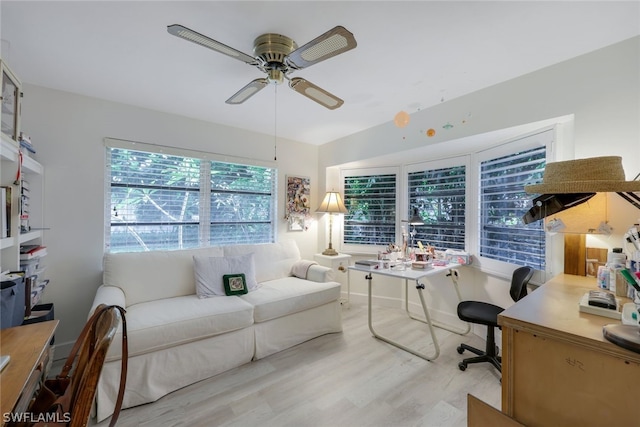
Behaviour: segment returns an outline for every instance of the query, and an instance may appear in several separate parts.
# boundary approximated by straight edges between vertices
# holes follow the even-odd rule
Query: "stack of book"
[[[20,233],[26,233],[30,231],[29,219],[30,211],[30,189],[29,182],[22,178],[21,183],[21,192],[20,215]]]
[[[31,154],[35,154],[36,152],[31,142],[31,138],[25,135],[24,135],[21,131],[19,140],[21,149],[23,155],[30,156]]]
[[[415,270],[427,270],[433,268],[431,262],[425,261],[413,261],[411,265],[411,268]]]
[[[357,260],[359,261],[355,261],[355,266],[359,268],[373,270],[378,269],[380,263],[376,260]]]
[[[1,218],[1,223],[0,238],[4,238],[11,237],[11,207],[12,187],[0,187],[0,194],[1,210],[0,214]]]
[[[35,258],[39,258],[47,254],[46,246],[38,245],[21,245],[20,248],[20,261],[30,260]]]

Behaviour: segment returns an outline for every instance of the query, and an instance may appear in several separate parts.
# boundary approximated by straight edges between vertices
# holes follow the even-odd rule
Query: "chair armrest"
[[[112,305],[118,305],[126,309],[126,300],[124,292],[120,287],[106,285],[102,285],[97,289],[91,309],[89,313],[89,317],[93,313],[96,307],[101,304]]]
[[[334,281],[334,272],[331,268],[315,264],[310,266],[307,272],[307,280],[318,282],[330,282]]]

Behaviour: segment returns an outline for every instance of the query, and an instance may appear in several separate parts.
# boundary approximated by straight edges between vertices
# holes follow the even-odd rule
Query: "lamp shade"
[[[411,225],[424,225],[424,221],[423,220],[420,216],[418,212],[418,208],[414,208],[412,217],[409,219],[408,223]]]
[[[318,213],[327,213],[338,214],[336,213],[344,214],[348,213],[348,211],[344,204],[339,192],[327,192],[324,199],[316,211]]]

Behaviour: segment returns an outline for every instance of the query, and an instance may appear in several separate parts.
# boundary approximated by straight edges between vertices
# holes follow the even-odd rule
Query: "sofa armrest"
[[[126,309],[126,300],[124,292],[120,287],[106,285],[102,285],[97,289],[91,309],[89,313],[89,317],[93,313],[96,307],[101,304],[112,305],[118,305]]]
[[[315,264],[310,266],[307,272],[307,280],[318,282],[329,282],[334,281],[334,272],[332,268],[327,267]]]

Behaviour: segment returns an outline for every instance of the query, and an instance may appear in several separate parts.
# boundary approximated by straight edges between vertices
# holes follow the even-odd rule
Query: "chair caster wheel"
[[[459,346],[457,347],[457,351],[459,354],[463,354],[464,350],[465,349],[461,346]]]
[[[461,371],[465,371],[467,366],[466,363],[460,362],[458,365],[458,366]]]

